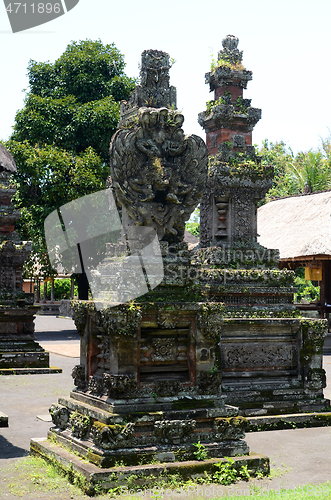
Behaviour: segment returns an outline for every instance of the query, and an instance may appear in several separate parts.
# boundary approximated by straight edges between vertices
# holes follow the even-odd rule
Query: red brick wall
[[[226,92],[230,92],[232,97],[232,101],[235,102],[238,98],[239,97],[243,97],[243,88],[238,86],[226,86],[224,87],[219,87],[215,89],[215,100],[216,100],[221,96],[225,95]]]

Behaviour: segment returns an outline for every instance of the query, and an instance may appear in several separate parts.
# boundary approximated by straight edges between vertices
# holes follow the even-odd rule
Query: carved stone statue
[[[193,135],[185,136],[181,127],[185,118],[179,111],[170,108],[173,103],[171,97],[174,93],[173,87],[169,87],[169,56],[165,53],[153,50],[143,52],[141,70],[142,83],[134,92],[128,103],[122,106],[122,128],[114,135],[110,148],[110,159],[112,184],[118,204],[124,208],[127,214],[129,225],[154,227],[160,239],[172,243],[180,243],[183,239],[186,222],[199,202],[205,189],[207,173],[207,147],[200,137]],[[141,102],[145,103],[145,107],[138,107]]]

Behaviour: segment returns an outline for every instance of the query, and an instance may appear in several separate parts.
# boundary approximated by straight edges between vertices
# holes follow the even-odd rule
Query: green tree
[[[200,204],[199,206],[195,208],[194,212],[191,215],[185,226],[185,229],[193,235],[197,237],[199,237],[200,233]]]
[[[330,166],[327,161],[321,150],[315,151],[311,150],[304,153],[301,152],[297,154],[294,162],[288,165],[289,182],[291,187],[292,192],[296,193],[313,192],[326,190],[331,187],[331,171]]]
[[[275,175],[272,187],[267,194],[265,201],[269,201],[273,198],[287,196],[294,194],[307,193],[326,190],[331,188],[331,145],[329,140],[323,141],[322,148],[305,152],[299,152],[295,156],[290,148],[287,149],[284,142],[269,143],[266,139],[262,147],[258,152],[262,158],[262,162],[273,166],[275,171]]]
[[[39,273],[46,277],[54,274],[49,262],[44,234],[44,221],[51,212],[69,201],[104,188],[106,179],[109,174],[108,167],[100,158],[92,148],[86,149],[83,153],[76,155],[51,145],[46,145],[42,147],[32,146],[26,141],[22,142],[11,140],[4,144],[14,157],[17,165],[17,172],[14,178],[17,191],[14,197],[15,206],[21,210],[21,217],[16,226],[22,239],[32,241],[33,249],[26,266],[29,276],[34,274],[36,256],[40,267]]]
[[[64,53],[54,63],[30,61],[28,69],[29,87],[23,109],[18,112],[15,119],[14,131],[9,141],[4,143],[15,159],[18,171],[13,178],[17,188],[15,199],[16,207],[21,209],[22,215],[17,227],[22,239],[33,241],[33,250],[28,265],[28,275],[32,274],[36,256],[41,267],[41,273],[46,277],[53,274],[47,255],[43,224],[47,215],[64,204],[77,198],[104,188],[109,174],[108,161],[110,140],[118,125],[120,100],[127,99],[136,84],[135,80],[126,76],[124,72],[124,57],[113,44],[103,45],[100,40],[94,41],[86,40],[69,44]]]
[[[24,108],[18,112],[15,118],[14,131],[11,138],[20,142],[26,140],[33,145],[51,144],[78,154],[91,146],[104,161],[108,162],[108,153],[110,140],[118,125],[120,101],[128,98],[135,85],[135,80],[124,75],[124,58],[113,44],[104,45],[99,41],[86,40],[71,43],[60,58],[53,63],[39,63],[31,60],[28,67],[29,91],[26,97]]]
[[[262,158],[262,163],[264,164],[273,166],[274,170],[274,177],[273,184],[266,196],[265,201],[269,201],[273,198],[289,195],[291,190],[290,181],[290,177],[288,173],[288,165],[292,163],[294,159],[294,155],[291,149],[286,147],[286,144],[282,141],[273,143],[266,140],[263,141],[262,148],[257,152]]]

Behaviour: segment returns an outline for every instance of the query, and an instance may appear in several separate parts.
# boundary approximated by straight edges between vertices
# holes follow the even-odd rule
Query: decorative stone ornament
[[[108,426],[99,422],[94,422],[91,431],[93,438],[94,443],[99,447],[104,450],[114,449],[120,445],[121,447],[130,445],[129,441],[132,437],[134,432],[134,423],[129,423],[124,425],[120,425],[116,424]]]
[[[200,200],[205,188],[207,168],[207,151],[204,141],[195,135],[185,136],[181,127],[184,120],[182,113],[166,108],[146,108],[139,108],[138,117],[138,123],[132,129],[126,128],[118,131],[113,137],[110,149],[110,158],[112,186],[114,190],[118,204],[125,208],[127,219],[126,223],[141,226],[147,226],[155,228],[159,239],[174,243],[181,242],[184,236],[185,224]]]
[[[119,374],[112,374],[104,373],[103,377],[104,381],[104,386],[107,391],[107,395],[112,398],[120,397],[125,395],[126,397],[132,394],[137,388],[137,383],[135,378],[133,375]]]
[[[196,420],[164,420],[162,421],[156,421],[154,425],[154,430],[155,434],[163,443],[168,444],[178,444],[185,443],[193,432],[196,425]]]
[[[52,405],[49,410],[50,413],[52,418],[52,422],[53,422],[55,426],[61,429],[66,429],[69,423],[69,421],[70,413],[68,409],[62,406],[58,405]]]
[[[223,50],[219,51],[218,56],[218,60],[223,59],[235,64],[242,61],[243,52],[237,49],[239,41],[239,38],[232,35],[227,35],[222,41]]]
[[[170,109],[176,109],[176,88],[170,85],[169,71],[171,67],[170,56],[165,52],[157,50],[146,50],[141,54],[140,77],[140,83],[132,93],[128,101],[122,101],[121,108],[121,117],[119,126],[125,128],[125,123],[128,119],[129,123],[136,114],[138,109],[144,107],[158,108],[163,107]]]
[[[72,370],[72,371],[71,375],[74,380],[74,385],[79,389],[84,389],[86,386],[85,365],[76,365]]]

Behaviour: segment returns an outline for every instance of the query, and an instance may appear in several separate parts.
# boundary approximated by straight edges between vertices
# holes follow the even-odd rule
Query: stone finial
[[[167,107],[176,106],[175,97],[171,94],[175,94],[174,88],[170,86],[170,82],[169,71],[171,66],[169,53],[157,50],[145,50],[142,54],[141,59],[140,76],[141,80],[140,84],[141,92],[141,100],[139,105],[148,106],[156,108],[165,106]]]
[[[176,109],[176,88],[170,85],[169,71],[171,67],[171,63],[169,54],[162,51],[149,49],[143,52],[141,56],[140,75],[140,83],[131,94],[128,101],[122,101],[121,106],[121,117],[119,125],[121,127],[131,121],[136,117],[140,107],[146,107],[159,108],[163,107]]]
[[[144,74],[150,71],[157,73],[161,71],[165,73],[169,76],[169,70],[171,66],[170,63],[170,58],[168,53],[159,50],[149,49],[151,50],[146,50],[142,52],[141,59],[141,63],[140,74],[143,79]]]
[[[227,35],[222,41],[223,50],[219,51],[218,56],[218,60],[224,60],[229,62],[233,64],[241,63],[243,56],[243,52],[238,50],[237,47],[240,39],[232,35]]]
[[[227,35],[222,41],[222,45],[224,49],[233,50],[237,49],[237,47],[239,42],[239,38],[232,35]]]

